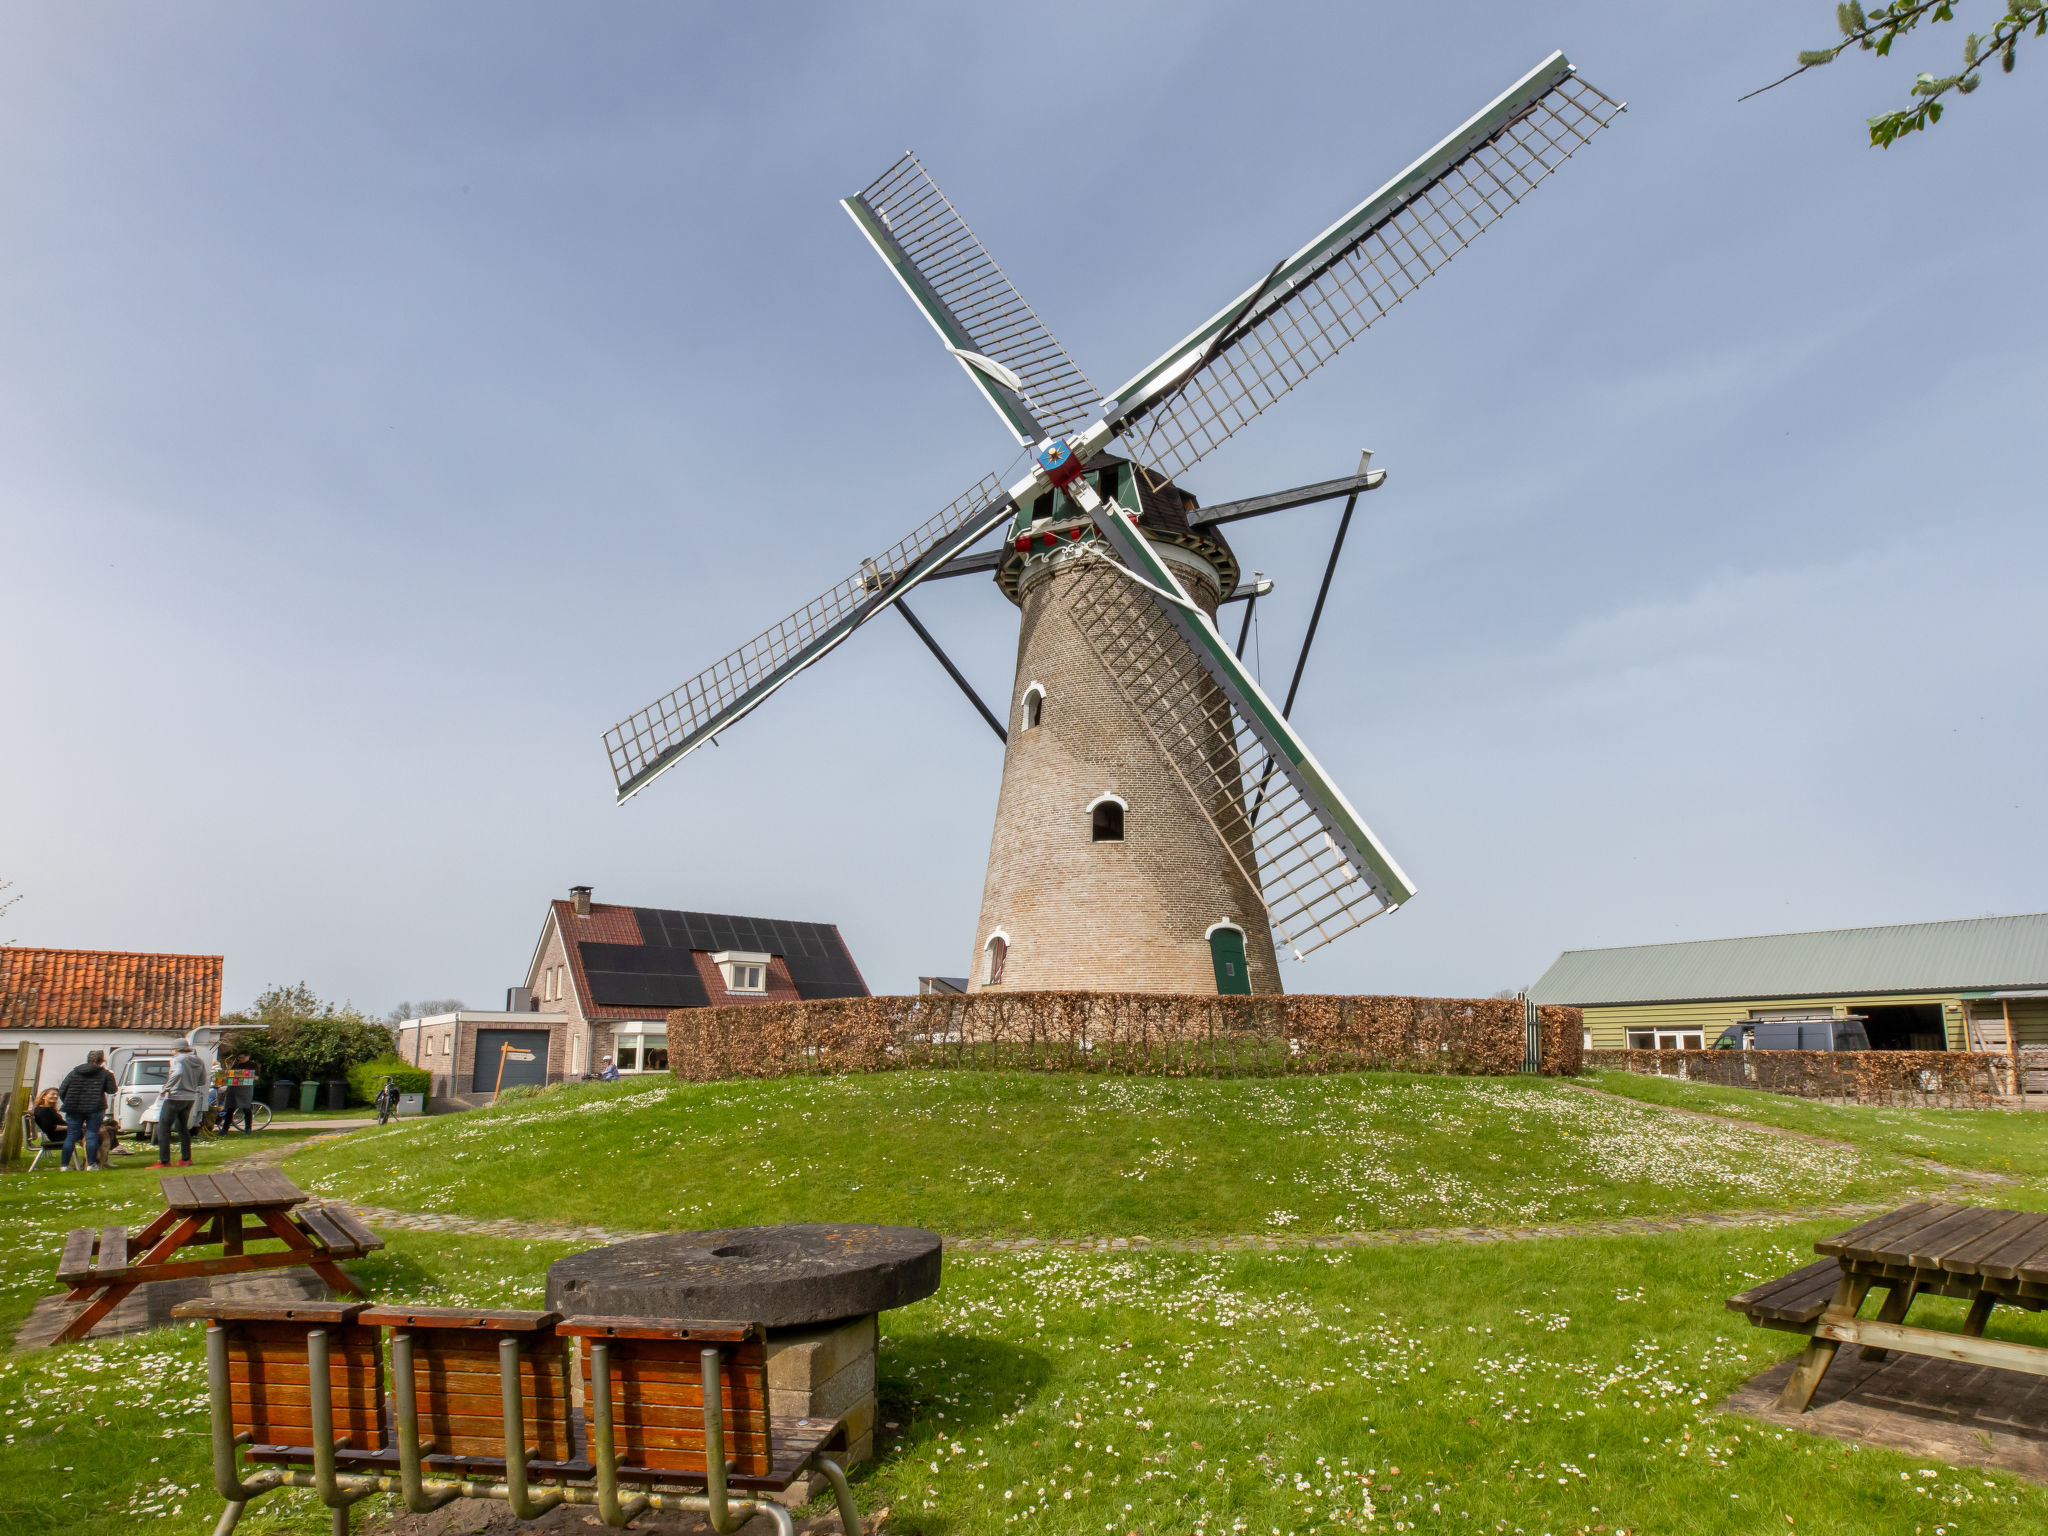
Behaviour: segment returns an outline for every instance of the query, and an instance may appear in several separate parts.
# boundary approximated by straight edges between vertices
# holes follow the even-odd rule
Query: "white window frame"
[[[628,1021],[613,1028],[611,1057],[622,1076],[644,1075],[650,1072],[665,1075],[670,1071],[668,1065],[650,1069],[644,1064],[646,1051],[649,1044],[667,1053],[666,1024],[638,1021]],[[621,1057],[630,1040],[635,1057],[634,1066],[624,1066]]]
[[[720,968],[727,993],[744,996],[764,996],[768,989],[772,956],[767,953],[722,951],[713,954],[712,959]]]
[[[1033,681],[1026,688],[1021,696],[1020,709],[1020,730],[1036,729],[1042,723],[1043,705],[1048,692],[1040,682]],[[1034,695],[1039,702],[1039,715],[1037,720],[1032,719],[1031,705]]]
[[[1006,970],[1008,954],[1014,943],[1005,929],[998,928],[989,934],[982,947],[984,959],[982,985],[1002,985],[1001,980],[991,976],[994,960],[994,946],[999,941],[1003,944],[1004,966]]]

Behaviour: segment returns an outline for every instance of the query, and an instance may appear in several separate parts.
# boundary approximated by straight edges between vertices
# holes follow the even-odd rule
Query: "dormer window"
[[[765,993],[770,956],[764,953],[728,952],[715,953],[712,958],[721,970],[728,993]]]

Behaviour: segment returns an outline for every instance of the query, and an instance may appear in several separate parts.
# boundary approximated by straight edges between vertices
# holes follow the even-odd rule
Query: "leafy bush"
[[[262,1081],[345,1078],[356,1064],[395,1054],[395,1039],[390,1029],[367,1018],[352,1006],[323,1001],[302,982],[293,987],[271,986],[243,1013],[225,1016],[222,1021],[229,1031],[221,1042],[222,1061],[231,1063],[236,1055],[246,1052]]]
[[[348,1079],[351,1089],[351,1102],[365,1104],[373,1102],[384,1077],[392,1077],[397,1092],[427,1094],[431,1088],[431,1073],[388,1054],[365,1062],[360,1062],[348,1068]]]

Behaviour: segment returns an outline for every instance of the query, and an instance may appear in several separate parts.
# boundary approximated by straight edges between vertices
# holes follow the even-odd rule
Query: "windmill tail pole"
[[[949,675],[1003,743],[1007,745],[1007,731],[926,628],[909,608],[907,602],[899,598],[893,605],[945,669]]]

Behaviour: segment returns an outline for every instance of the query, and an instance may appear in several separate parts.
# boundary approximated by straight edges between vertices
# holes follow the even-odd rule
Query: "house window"
[[[1008,940],[999,934],[989,938],[986,946],[987,960],[985,985],[994,985],[1002,982],[1007,956]]]
[[[1703,1032],[1698,1030],[1666,1030],[1629,1030],[1627,1034],[1628,1048],[1634,1050],[1703,1050]]]
[[[1125,835],[1125,804],[1120,798],[1105,796],[1092,804],[1090,808],[1092,841],[1097,842],[1123,842]]]
[[[1041,724],[1044,689],[1039,685],[1034,683],[1027,689],[1023,703],[1023,728],[1027,730],[1036,728]]]
[[[622,1074],[665,1071],[669,1068],[664,1027],[630,1026],[633,1032],[618,1034],[615,1038],[616,1065]]]
[[[765,992],[770,956],[763,953],[748,953],[727,951],[714,954],[712,959],[720,967],[727,992],[760,994]]]

